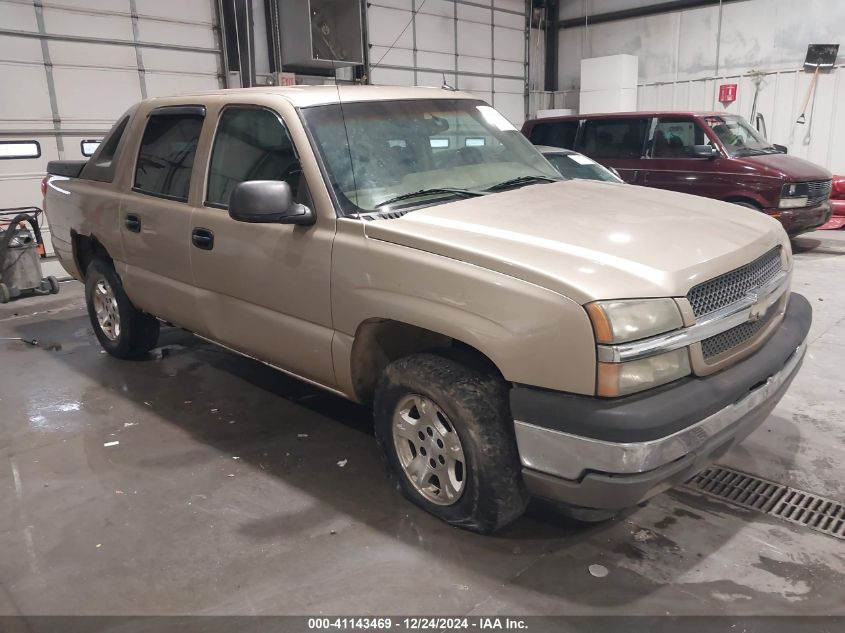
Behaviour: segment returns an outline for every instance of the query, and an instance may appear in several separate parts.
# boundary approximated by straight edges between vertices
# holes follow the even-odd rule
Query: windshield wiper
[[[374,208],[379,208],[390,205],[394,203],[427,195],[448,194],[467,198],[485,195],[484,192],[475,191],[457,188],[427,188],[399,195],[384,201],[376,204]]]
[[[544,182],[548,183],[561,181],[558,179],[536,175],[524,175],[501,182],[485,189],[485,191],[495,191],[506,188],[519,185],[534,183]]]

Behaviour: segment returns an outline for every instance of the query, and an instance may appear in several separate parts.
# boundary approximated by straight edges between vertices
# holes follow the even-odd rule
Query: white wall
[[[639,109],[683,110],[688,109],[724,109],[716,99],[719,83],[739,83],[738,101],[727,107],[728,111],[750,116],[755,86],[747,73],[755,71],[765,72],[757,107],[767,120],[770,141],[790,146],[790,153],[809,159],[839,173],[845,172],[845,84],[845,2],[837,0],[743,0],[724,4],[721,10],[716,6],[564,30],[560,32],[559,86],[562,91],[577,89],[580,83],[580,59],[627,52],[639,57]],[[842,43],[838,68],[820,76],[809,126],[794,125],[812,76],[801,68],[809,43]],[[588,13],[593,14],[650,3],[637,0],[587,0]],[[583,16],[584,2],[564,3],[563,19]]]
[[[498,109],[515,124],[520,125],[525,118],[526,52],[525,22],[526,0],[424,0],[378,0],[368,2],[368,27],[372,84],[442,86],[444,76],[449,85],[474,93]]]

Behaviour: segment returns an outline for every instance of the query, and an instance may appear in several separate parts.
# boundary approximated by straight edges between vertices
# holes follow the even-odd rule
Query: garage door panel
[[[108,67],[120,67],[132,69],[137,69],[137,61],[134,47],[125,46],[59,41],[54,40],[49,43],[51,58],[55,64],[60,66],[69,65],[85,65],[99,67],[103,66],[104,60],[108,60]]]
[[[37,39],[18,37],[0,35],[0,60],[5,61],[11,61],[30,62],[39,64],[43,63],[42,51],[40,43]],[[0,4],[0,9],[4,8]]]
[[[374,6],[369,8],[369,34],[370,44],[388,47],[394,45],[408,49],[413,48],[413,36],[412,29],[408,28],[400,38],[399,36],[411,20],[411,12]]]
[[[49,100],[45,71],[43,65],[15,64],[11,63],[5,64],[0,63],[0,72],[3,78],[4,89],[0,91],[0,120],[21,120],[30,121],[43,120],[52,121],[52,113]],[[7,89],[13,85],[14,90]]]
[[[140,87],[137,70],[96,69],[55,67],[53,73],[60,118],[65,123],[75,124],[105,122],[113,122],[130,106],[141,99]]]
[[[525,70],[525,65],[521,62],[515,62],[499,60],[494,60],[494,74],[499,75],[504,75],[516,77],[520,77],[524,76]]]
[[[454,2],[445,0],[427,0],[424,5],[421,6],[421,0],[417,0],[417,7],[420,15],[435,15],[454,18],[456,8]]]
[[[146,71],[163,71],[182,72],[194,74],[209,74],[216,75],[219,68],[219,57],[215,54],[147,48],[143,50],[143,61]]]
[[[494,11],[494,25],[519,30],[521,34],[525,27],[525,16],[499,11]]]
[[[494,78],[494,91],[497,93],[501,92],[515,94],[522,96],[524,92],[524,83],[522,80],[506,79],[496,77],[498,78]]]
[[[370,60],[373,65],[413,66],[413,50],[396,47],[390,49],[384,46],[373,46],[370,50]]]
[[[525,5],[524,0],[494,0],[494,6],[499,9],[513,11],[525,14]]]
[[[453,19],[436,16],[424,15],[418,15],[415,20],[417,48],[437,52],[455,54],[455,23]]]
[[[465,75],[458,75],[457,85],[458,89],[476,92],[491,93],[493,88],[493,81],[491,77],[484,77]]]
[[[136,8],[139,16],[153,16],[186,21],[193,23],[204,23],[208,26],[216,21],[216,10],[214,6],[214,0],[180,0],[176,3],[172,0],[135,0]]]
[[[507,28],[499,27],[494,27],[494,58],[522,62],[525,56],[525,37],[523,32]]]
[[[487,24],[491,24],[492,18],[492,13],[491,9],[471,5],[461,4],[457,4],[457,16],[459,20],[472,21]]]
[[[436,69],[446,71],[454,71],[455,63],[455,59],[454,55],[418,51],[417,56],[417,63],[418,67]]]
[[[150,73],[146,73],[146,84],[149,97],[176,95],[191,92],[217,90],[219,87],[217,77],[179,74]]]
[[[371,7],[381,7],[405,10],[410,12],[412,9],[412,0],[375,0],[369,3]]]
[[[458,53],[462,55],[466,55],[478,57],[491,57],[492,53],[492,27],[488,25],[484,25],[472,22],[458,21],[457,27],[458,31]]]
[[[2,25],[7,28],[12,28],[18,30],[33,32],[37,32],[38,28],[35,11],[33,6],[14,2],[8,2],[0,0],[0,13],[3,17],[2,21]]]
[[[456,78],[454,73],[435,73],[419,71],[418,70],[416,84],[417,86],[436,87],[441,87],[443,83],[445,74],[445,80],[450,86],[454,86],[456,83]]]
[[[130,17],[109,16],[58,9],[44,8],[43,13],[46,33],[96,38],[118,39],[128,41],[132,41],[132,23]]]
[[[525,102],[522,94],[510,94],[495,92],[492,106],[495,108],[510,121],[518,127],[525,119]]]
[[[474,57],[466,55],[460,55],[458,58],[458,70],[468,72],[490,74],[492,71],[492,60],[488,57]]]
[[[208,26],[191,24],[185,24],[149,19],[138,19],[139,40],[143,42],[159,43],[180,46],[189,46],[213,49],[217,46],[213,32]]]
[[[58,7],[82,10],[94,10],[112,13],[125,13],[128,17],[129,13],[129,7],[128,0],[49,0],[47,4]]]
[[[380,85],[409,86],[414,85],[414,72],[411,70],[402,70],[383,68],[374,68],[371,72],[373,84]]]

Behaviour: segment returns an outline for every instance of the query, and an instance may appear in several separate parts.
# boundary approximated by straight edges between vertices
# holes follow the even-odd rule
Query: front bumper
[[[793,236],[816,229],[829,221],[832,213],[831,206],[828,202],[811,207],[795,209],[773,209],[772,213],[779,213],[779,219],[787,233],[791,236]]]
[[[749,357],[723,371],[705,378],[688,378],[644,394],[609,400],[516,386],[511,393],[511,406],[515,421],[515,431],[526,484],[532,494],[583,508],[617,510],[632,506],[683,481],[717,459],[764,421],[788,388],[803,360],[812,313],[806,298],[793,293],[782,323],[762,348]]]

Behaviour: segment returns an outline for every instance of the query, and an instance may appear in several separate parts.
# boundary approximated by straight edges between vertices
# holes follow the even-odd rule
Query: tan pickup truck
[[[398,486],[410,500],[451,524],[482,532],[494,531],[521,515],[531,495],[564,503],[578,517],[597,519],[642,501],[688,478],[727,450],[763,421],[787,389],[802,362],[812,311],[806,299],[790,292],[792,254],[781,224],[758,212],[699,197],[606,182],[565,180],[502,115],[472,95],[437,89],[322,86],[236,90],[144,101],[127,111],[87,163],[52,162],[44,185],[55,250],[71,275],[85,282],[90,319],[103,348],[118,358],[141,357],[156,345],[160,322],[170,323],[346,398],[374,405],[375,435]]]

